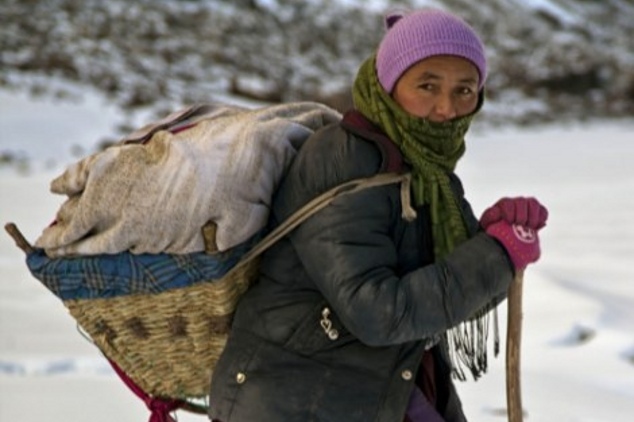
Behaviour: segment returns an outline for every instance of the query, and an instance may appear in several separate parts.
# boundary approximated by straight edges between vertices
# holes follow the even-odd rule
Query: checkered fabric
[[[53,293],[62,300],[105,298],[138,293],[157,293],[171,289],[185,287],[197,283],[219,279],[231,269],[255,242],[256,237],[225,252],[211,255],[203,252],[187,254],[134,254],[127,252],[109,255],[82,256],[78,257],[48,258],[41,248],[27,255],[26,263],[33,276],[40,281]]]

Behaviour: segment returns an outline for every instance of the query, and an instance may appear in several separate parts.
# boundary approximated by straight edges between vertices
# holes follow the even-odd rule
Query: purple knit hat
[[[480,39],[471,27],[463,20],[447,12],[434,9],[426,9],[404,15],[400,14],[389,15],[384,19],[388,30],[378,48],[376,59],[376,67],[378,79],[382,86],[387,92],[391,93],[397,81],[407,69],[422,59],[438,55],[450,55],[464,58],[472,62],[478,70],[480,76],[478,89],[481,89],[486,79],[487,73],[486,59],[483,45]]]

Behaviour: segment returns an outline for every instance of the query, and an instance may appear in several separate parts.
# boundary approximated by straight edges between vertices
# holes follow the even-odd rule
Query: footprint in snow
[[[594,328],[589,327],[577,324],[573,326],[567,334],[560,338],[554,341],[553,344],[559,346],[580,346],[585,344],[591,341],[596,336],[597,332]]]

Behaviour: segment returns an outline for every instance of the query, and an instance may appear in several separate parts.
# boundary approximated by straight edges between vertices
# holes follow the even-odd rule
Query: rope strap
[[[169,414],[172,412],[183,406],[184,402],[179,400],[156,398],[149,395],[121,370],[115,362],[107,358],[108,361],[116,373],[129,389],[142,400],[144,401],[151,414],[148,422],[175,422],[175,419]]]
[[[240,267],[247,264],[260,255],[276,242],[309,218],[330,204],[337,198],[370,188],[400,183],[402,187],[400,191],[402,207],[402,217],[408,221],[412,221],[416,217],[416,213],[411,204],[410,190],[411,182],[411,174],[381,173],[372,177],[356,179],[339,185],[329,190],[310,201],[295,212],[266,236],[248,252],[241,259],[227,274],[227,276]]]

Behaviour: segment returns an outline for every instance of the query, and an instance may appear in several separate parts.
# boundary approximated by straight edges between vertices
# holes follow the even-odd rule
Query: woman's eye
[[[435,90],[435,86],[432,84],[428,83],[424,83],[424,84],[419,85],[419,89],[426,91],[430,91],[430,92]]]
[[[469,96],[473,94],[474,92],[471,88],[467,87],[462,87],[457,90],[457,94],[461,96]]]

